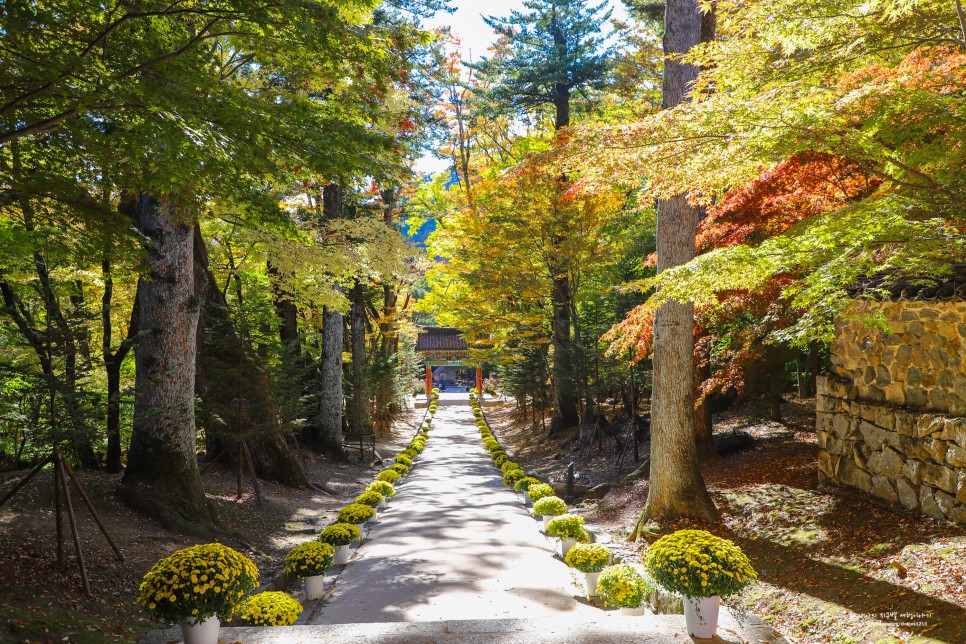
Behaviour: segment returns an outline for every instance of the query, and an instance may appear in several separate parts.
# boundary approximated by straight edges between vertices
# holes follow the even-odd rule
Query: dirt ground
[[[76,472],[126,560],[120,564],[79,498],[74,495],[73,502],[93,596],[89,598],[84,595],[69,531],[66,540],[66,565],[57,565],[52,471],[41,472],[12,501],[0,509],[0,643],[51,642],[89,644],[136,641],[141,634],[158,627],[134,602],[142,576],[162,557],[191,544],[218,541],[243,552],[259,565],[263,585],[270,585],[283,570],[285,552],[296,543],[312,538],[325,525],[334,520],[336,511],[361,492],[381,467],[359,462],[336,464],[305,454],[311,481],[334,493],[330,496],[314,490],[297,490],[260,480],[264,504],[257,508],[254,490],[246,478],[243,497],[236,500],[237,480],[234,472],[213,467],[203,478],[207,496],[215,503],[223,531],[188,536],[167,530],[152,520],[129,509],[113,496],[121,475],[80,471]],[[395,424],[391,435],[376,445],[383,458],[401,450],[416,431],[415,412],[410,411]],[[5,494],[27,471],[0,473],[0,495]]]
[[[702,474],[722,515],[721,524],[703,527],[737,542],[749,556],[761,579],[732,603],[766,620],[791,641],[817,643],[966,642],[966,528],[880,507],[840,490],[821,489],[817,483],[814,399],[788,402],[783,409],[784,423],[769,422],[766,412],[752,404],[715,416],[716,433],[740,429],[755,437],[755,447],[702,466]],[[516,460],[529,472],[546,479],[562,480],[567,463],[575,460],[575,469],[596,484],[615,481],[619,452],[612,436],[588,454],[573,447],[575,434],[548,439],[544,432],[519,419],[511,404],[490,404],[486,414]],[[580,503],[576,510],[613,536],[622,555],[638,561],[646,543],[626,543],[647,496],[648,480],[644,478],[617,485],[603,500]],[[628,455],[621,474],[625,475],[638,467]],[[642,458],[648,454],[650,445],[643,441],[639,451]],[[682,523],[662,530],[686,527]]]

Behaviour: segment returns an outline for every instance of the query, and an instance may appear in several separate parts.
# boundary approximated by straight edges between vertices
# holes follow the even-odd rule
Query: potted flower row
[[[309,542],[293,548],[286,560],[286,573],[290,576],[304,579],[307,599],[317,599],[322,596],[324,587],[324,572],[334,563],[339,566],[348,564],[350,544],[361,540],[365,523],[377,515],[378,511],[387,507],[390,499],[397,494],[393,484],[409,472],[415,458],[423,452],[428,437],[420,433],[413,439],[405,450],[395,457],[394,465],[378,474],[377,479],[368,485],[365,491],[358,496],[353,503],[342,508],[337,515],[337,521],[322,530],[316,542]],[[317,545],[325,546],[332,550],[331,557],[326,560]],[[290,563],[289,556],[294,558]]]
[[[227,621],[237,615],[243,623],[253,626],[293,625],[302,611],[302,607],[296,600],[282,592],[266,592],[250,595],[258,586],[260,574],[256,565],[247,556],[217,542],[192,546],[175,552],[159,561],[145,576],[139,588],[137,602],[157,620],[180,623],[185,644],[217,644],[221,621]]]

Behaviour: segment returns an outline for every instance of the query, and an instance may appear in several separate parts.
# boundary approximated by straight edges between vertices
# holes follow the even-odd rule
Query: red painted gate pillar
[[[479,363],[476,370],[476,388],[482,397],[483,389],[483,382],[482,367]]]
[[[431,365],[427,361],[426,368],[426,392],[427,398],[431,398],[432,394],[433,384],[432,377],[432,369]]]

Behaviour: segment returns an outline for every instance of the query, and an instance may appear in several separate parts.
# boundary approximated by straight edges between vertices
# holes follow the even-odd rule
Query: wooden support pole
[[[106,528],[99,514],[94,507],[87,494],[69,464],[65,460],[61,459],[62,466],[66,471],[79,495],[85,504],[100,530],[116,555],[119,561],[123,563],[124,558],[119,548],[115,543]]]
[[[0,508],[21,489],[38,473],[49,463],[53,457],[53,453],[38,464],[30,473],[14,486],[12,490],[0,500]]]
[[[259,484],[256,475],[249,449],[248,450],[247,441],[241,441],[244,457],[252,482],[256,496],[256,500],[258,507],[262,507],[262,497]]]
[[[237,457],[238,461],[237,474],[237,490],[236,499],[241,500],[243,496],[243,468],[245,467],[244,450],[244,441],[239,441],[238,448],[238,453]]]
[[[85,563],[76,520],[66,480],[67,477],[63,465],[63,459],[60,453],[55,448],[54,455],[55,467],[59,470],[61,489],[63,494],[68,517],[72,533],[75,550],[78,560],[84,592],[88,597],[92,595]]]
[[[64,550],[64,540],[62,510],[60,469],[55,466],[54,471],[55,510],[56,520],[57,556],[58,565],[62,567],[65,563]]]

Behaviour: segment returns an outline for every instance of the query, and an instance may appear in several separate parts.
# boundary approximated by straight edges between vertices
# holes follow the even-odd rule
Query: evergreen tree
[[[571,125],[571,105],[573,94],[604,88],[613,51],[600,34],[611,13],[604,10],[606,3],[592,5],[584,0],[525,0],[524,5],[530,12],[513,11],[508,18],[489,17],[484,19],[501,37],[493,57],[470,65],[478,73],[484,89],[476,91],[485,111],[488,106],[506,107],[520,114],[548,106],[553,108],[555,131]],[[552,333],[555,410],[551,431],[558,431],[579,424],[576,384],[573,379],[572,314],[575,307],[573,277],[564,258],[568,238],[564,227],[552,241],[555,249],[548,263],[551,269]],[[557,182],[559,194],[566,189],[568,181],[565,175],[545,180]],[[566,209],[558,201],[554,206],[554,214],[566,219]]]

